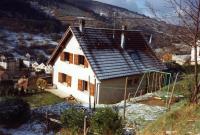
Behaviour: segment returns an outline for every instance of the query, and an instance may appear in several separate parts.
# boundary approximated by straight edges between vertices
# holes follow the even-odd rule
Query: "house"
[[[4,68],[0,66],[0,81],[4,80],[8,80],[9,76]]]
[[[172,61],[174,61],[180,65],[189,64],[190,64],[191,56],[188,52],[181,52],[177,53],[174,53],[172,56]]]
[[[88,28],[84,27],[84,21],[81,22],[79,27],[69,27],[48,62],[48,64],[53,65],[53,84],[60,92],[67,93],[74,96],[74,97],[83,102],[89,102],[89,100],[94,101],[98,104],[105,104],[114,103],[118,102],[122,100],[124,96],[124,89],[126,78],[128,76],[128,92],[134,92],[137,87],[142,74],[146,72],[153,71],[158,71],[163,70],[166,68],[157,57],[151,49],[141,33],[141,31],[132,31],[128,30],[124,27],[120,30],[121,29],[93,28]],[[147,85],[143,84],[144,88]]]
[[[2,67],[10,73],[12,73],[17,72],[15,71],[19,69],[19,60],[15,59],[15,57],[11,54],[7,52],[1,52],[0,55],[0,66]]]
[[[192,47],[191,52],[191,65],[195,65],[195,49],[196,48]],[[197,43],[198,47],[197,45],[197,61],[199,65],[200,63],[200,49],[199,44],[200,46],[200,40],[198,40]]]
[[[23,59],[23,63],[25,67],[29,68],[31,65],[31,56],[28,52]]]

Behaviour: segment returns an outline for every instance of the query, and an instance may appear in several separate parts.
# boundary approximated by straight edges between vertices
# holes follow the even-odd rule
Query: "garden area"
[[[96,105],[96,109],[89,109],[88,104],[71,103],[41,89],[29,91],[26,91],[22,93],[18,91],[12,94],[3,92],[5,95],[0,97],[0,134],[25,135],[29,134],[34,135],[46,134],[49,135],[59,134],[64,135],[70,134],[77,135],[81,135],[84,133],[88,135],[92,135],[96,134],[103,135],[120,135],[123,133],[128,135],[132,135],[136,132],[140,134],[149,135],[153,134],[158,135],[162,134],[166,131],[173,131],[182,135],[182,133],[187,133],[179,128],[180,127],[186,129],[188,134],[190,132],[195,133],[199,132],[199,106],[191,106],[188,104],[192,87],[192,74],[184,72],[180,74],[174,86],[174,80],[171,80],[172,83],[168,86],[163,86],[160,90],[137,97],[131,98],[126,102],[125,120],[123,119],[124,113],[124,101],[111,105]],[[173,100],[170,105],[170,111],[166,104],[172,94]],[[173,94],[170,92],[174,88]],[[7,86],[7,89],[13,90]],[[186,127],[189,123],[191,126]],[[161,125],[163,126],[156,126]]]

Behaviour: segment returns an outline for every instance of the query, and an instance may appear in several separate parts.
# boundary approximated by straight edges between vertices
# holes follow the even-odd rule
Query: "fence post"
[[[126,106],[126,102],[127,94],[127,87],[128,77],[126,77],[125,87],[124,96],[124,110],[123,117],[125,121]]]
[[[85,116],[84,119],[84,135],[87,135],[87,116]]]

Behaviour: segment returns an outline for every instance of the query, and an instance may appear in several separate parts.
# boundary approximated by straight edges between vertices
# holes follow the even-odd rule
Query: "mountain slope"
[[[0,3],[0,25],[1,27],[5,27],[12,30],[16,30],[34,32],[49,32],[49,31],[53,32],[57,32],[61,31],[62,27],[62,24],[57,19],[52,17],[45,13],[41,10],[32,6],[28,1],[24,0],[1,0]]]
[[[178,40],[174,38],[176,33],[180,31],[180,28],[176,26],[168,24],[164,22],[156,20],[126,9],[114,6],[91,0],[29,0],[0,0],[0,29],[4,29],[18,33],[19,32],[24,32],[37,34],[41,33],[46,34],[49,38],[49,34],[56,33],[58,38],[53,38],[53,41],[56,41],[61,38],[58,33],[62,33],[66,30],[69,25],[78,25],[79,17],[84,17],[86,20],[86,26],[91,27],[104,27],[113,28],[115,25],[115,28],[121,28],[122,25],[127,25],[128,29],[141,30],[143,31],[148,41],[151,34],[153,35],[152,46],[154,49],[159,48],[165,48],[158,53],[171,52],[174,50],[174,46],[172,46],[172,43],[180,43]],[[29,48],[24,49],[29,52]],[[18,43],[17,41],[14,43]]]

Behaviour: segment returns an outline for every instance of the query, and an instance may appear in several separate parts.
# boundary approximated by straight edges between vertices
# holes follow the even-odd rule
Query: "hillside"
[[[40,37],[45,43],[39,48],[45,51],[48,47],[51,51],[47,53],[42,53],[42,56],[46,57],[50,55],[54,47],[54,46],[49,47],[49,40],[52,40],[52,42],[57,42],[61,38],[61,34],[66,30],[69,25],[78,25],[79,17],[85,17],[86,21],[86,26],[91,27],[104,27],[113,28],[115,21],[115,28],[121,28],[122,25],[127,25],[128,29],[143,30],[148,41],[151,34],[153,37],[152,47],[155,49],[159,48],[159,49],[163,50],[158,52],[158,54],[168,52],[172,52],[174,48],[171,43],[180,43],[178,40],[174,39],[174,34],[180,30],[179,27],[172,25],[164,23],[166,22],[156,20],[126,9],[114,6],[91,0],[28,0],[0,0],[0,23],[1,35],[2,43],[0,43],[3,47],[10,49],[9,46],[11,45],[15,47],[11,52],[16,53],[16,52],[20,55],[25,55],[25,53],[33,53],[29,45],[25,44],[23,49],[18,49],[19,41],[20,40],[25,43],[30,42],[31,46],[40,46],[42,45],[32,38],[29,38],[30,41],[27,41],[26,36],[18,36],[21,38],[14,38],[8,34],[5,34],[5,31],[12,33],[15,33],[19,35],[25,35],[22,33],[26,33],[32,35],[29,37],[40,35],[44,35]],[[43,37],[48,37],[48,41],[46,38]],[[8,38],[11,41],[7,41]],[[12,44],[8,43],[12,41]]]
[[[31,0],[34,2],[34,6],[43,10],[44,11],[49,13],[56,18],[66,25],[78,25],[78,17],[85,17],[87,21],[86,24],[91,27],[108,27],[113,28],[115,21],[115,28],[121,28],[122,25],[127,25],[128,29],[143,30],[146,36],[149,37],[152,33],[153,37],[153,42],[152,47],[155,48],[161,48],[166,47],[169,49],[163,49],[164,52],[165,50],[169,52],[173,51],[174,47],[170,44],[173,43],[181,43],[176,39],[174,37],[175,34],[180,32],[182,28],[178,27],[174,25],[168,24],[162,21],[160,21],[147,17],[136,12],[130,11],[126,9],[95,1],[89,0],[59,0],[55,2],[55,0],[48,0],[48,2],[45,0]],[[115,12],[115,17],[114,15]]]
[[[181,102],[183,103],[179,103],[178,107],[175,108],[168,112],[162,116],[157,120],[154,122],[153,122],[147,126],[144,130],[142,134],[145,135],[160,135],[164,133],[164,132],[168,132],[168,134],[185,135],[195,135],[199,134],[200,130],[200,107],[197,105],[189,105],[185,102]]]

